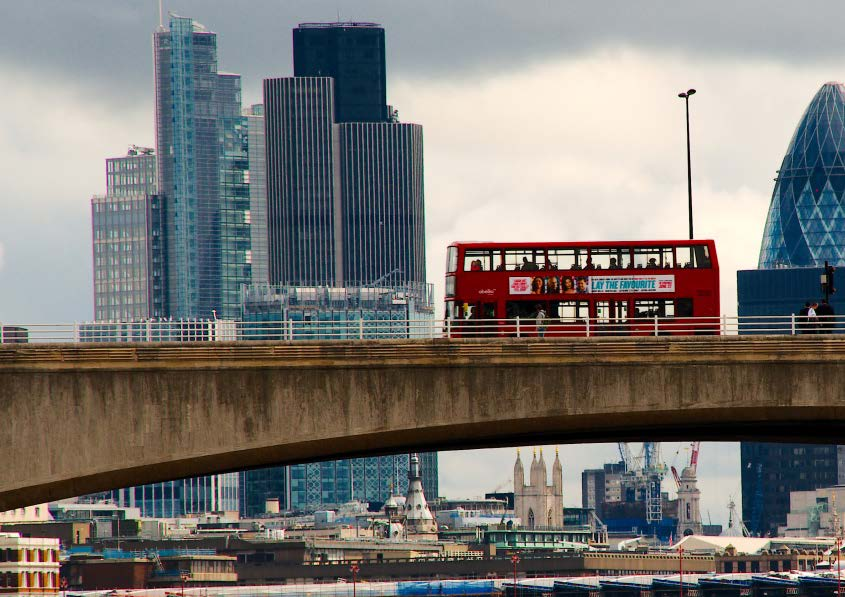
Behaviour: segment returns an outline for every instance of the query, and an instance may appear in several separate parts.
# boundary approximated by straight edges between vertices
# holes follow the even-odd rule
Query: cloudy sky
[[[696,236],[716,239],[722,268],[722,311],[736,313],[735,270],[754,267],[775,173],[799,117],[822,82],[845,78],[845,36],[840,35],[845,6],[840,2],[749,0],[744,2],[672,3],[657,1],[431,1],[165,0],[165,9],[193,17],[218,33],[220,69],[243,74],[244,103],[259,103],[262,77],[291,75],[291,29],[300,21],[363,20],[381,22],[387,30],[389,102],[398,107],[402,121],[424,124],[429,278],[442,294],[444,248],[452,240],[561,240],[683,238],[687,232],[684,106],[676,93],[694,86],[699,92],[691,99]],[[0,67],[6,82],[0,98],[0,321],[21,323],[78,321],[93,317],[89,196],[105,191],[104,158],[123,155],[128,144],[154,144],[151,34],[158,21],[157,0],[34,0],[7,5],[0,26]],[[443,455],[442,488],[452,495],[476,495],[509,479],[514,450]],[[726,495],[739,493],[737,445],[706,444],[701,465],[704,506],[715,521],[726,521]],[[615,445],[564,447],[568,503],[580,503],[579,469],[616,457]],[[678,445],[666,444],[669,461]]]

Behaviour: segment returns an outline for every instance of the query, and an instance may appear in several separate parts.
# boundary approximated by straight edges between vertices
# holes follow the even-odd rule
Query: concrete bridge
[[[842,441],[845,412],[845,338],[830,336],[744,336],[601,339],[418,340],[351,342],[46,345],[0,345],[0,459],[0,510],[116,487],[259,466],[401,451],[529,444],[649,439],[774,439],[819,442]]]

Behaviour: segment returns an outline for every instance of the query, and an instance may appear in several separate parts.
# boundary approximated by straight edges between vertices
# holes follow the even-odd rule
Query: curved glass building
[[[788,148],[777,177],[764,231],[757,268],[806,267],[823,265],[826,260],[837,266],[845,266],[845,88],[842,83],[830,82],[823,85],[808,106],[798,125]]]

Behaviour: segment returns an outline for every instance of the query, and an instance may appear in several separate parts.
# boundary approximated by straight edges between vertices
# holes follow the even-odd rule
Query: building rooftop
[[[303,29],[318,29],[341,28],[379,28],[383,26],[377,23],[369,22],[364,22],[349,21],[345,22],[307,22],[298,24],[298,28]]]

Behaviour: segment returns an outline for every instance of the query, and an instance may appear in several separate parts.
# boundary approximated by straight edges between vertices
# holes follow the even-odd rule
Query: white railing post
[[[794,313],[792,313],[791,316],[791,335],[796,335],[796,317]]]
[[[445,324],[446,338],[449,339],[451,338],[451,322],[452,322],[451,318],[446,318],[445,320]]]
[[[724,314],[722,315],[721,334],[723,336],[727,335],[727,316],[728,315]]]
[[[518,315],[516,318],[516,334],[518,338],[521,337],[521,331],[520,318]]]
[[[363,313],[359,319],[359,323],[358,327],[359,329],[359,339],[363,341],[364,333],[364,326]]]
[[[659,319],[657,315],[655,315],[654,318],[654,336],[658,336],[659,334],[659,326],[658,319]]]
[[[5,328],[2,322],[0,322],[0,344],[3,344],[5,341],[4,334],[4,330]]]
[[[590,337],[590,318],[589,315],[586,319],[586,337]]]
[[[73,338],[72,342],[75,343],[79,343],[80,341],[80,337],[79,324],[80,323],[76,322],[73,325]]]

